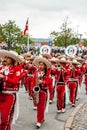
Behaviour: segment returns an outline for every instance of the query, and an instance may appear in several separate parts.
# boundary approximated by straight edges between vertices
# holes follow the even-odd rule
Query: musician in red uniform
[[[28,72],[26,80],[26,83],[29,95],[29,99],[31,100],[33,96],[33,89],[35,85],[36,73],[36,67],[32,65],[29,64],[28,68]]]
[[[15,63],[20,62],[22,61],[20,59],[16,52],[4,50],[0,50],[0,56],[3,57],[4,57],[5,65],[6,66],[2,66],[2,68],[0,70],[0,80],[2,81],[2,85],[0,85],[0,91],[1,89],[0,94],[0,130],[11,130],[11,126],[13,118],[15,108],[16,100],[16,93],[18,90],[19,89],[18,86],[21,76],[21,66],[20,68],[17,64],[16,66]]]
[[[87,64],[86,62],[85,74],[84,72],[85,80],[84,78],[85,82],[85,86],[86,93],[87,95]]]
[[[37,121],[36,128],[40,128],[41,126],[41,125],[45,119],[45,114],[44,116],[45,112],[47,99],[47,92],[50,81],[48,68],[52,67],[51,66],[51,63],[45,58],[41,57],[37,57],[37,59],[36,57],[33,63],[37,66],[38,66],[38,68],[36,80],[36,87],[34,89],[34,95],[36,100],[37,106]],[[37,94],[37,90],[35,93],[35,91],[38,85],[39,89],[40,88],[38,92]],[[38,98],[38,102],[37,100]],[[36,97],[37,96],[39,97]]]
[[[49,95],[50,97],[49,100],[50,98],[49,103],[52,104],[54,96],[55,90],[55,86],[57,75],[57,70],[56,63],[58,60],[58,59],[54,57],[50,59],[51,63],[51,72],[50,73],[51,77],[49,78],[51,78],[51,82],[49,86]]]
[[[87,60],[85,60],[82,64],[81,70],[84,76],[84,81],[83,81],[85,84],[85,90],[87,95]]]
[[[73,108],[74,106],[75,108],[75,102],[76,98],[78,95],[78,90],[79,76],[81,75],[81,71],[78,67],[78,65],[81,63],[77,62],[78,61],[74,59],[72,62],[71,75],[70,80],[69,78],[68,84],[70,91],[70,102]]]
[[[59,61],[60,67],[59,69],[58,67],[58,79],[56,88],[57,98],[57,112],[60,113],[60,112],[64,113],[65,111],[65,97],[66,91],[65,90],[66,84],[70,74],[70,70],[68,70],[67,66],[65,69],[66,64],[70,61],[68,61],[64,58],[61,58],[60,63]]]

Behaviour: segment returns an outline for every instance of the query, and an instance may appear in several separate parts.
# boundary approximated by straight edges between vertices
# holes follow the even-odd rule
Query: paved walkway
[[[86,102],[77,113],[74,118],[73,121],[72,125],[71,126],[71,130],[87,130],[87,102]]]
[[[78,103],[75,108],[68,117],[68,119],[66,121],[65,125],[64,130],[87,130],[87,94],[85,92],[85,84],[82,84],[82,86],[79,96],[80,99],[79,99]]]

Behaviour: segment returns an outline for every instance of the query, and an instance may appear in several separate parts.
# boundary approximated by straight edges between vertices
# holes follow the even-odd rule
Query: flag
[[[26,36],[26,34],[28,30],[28,19],[27,19],[24,31],[23,32],[20,37],[21,39],[25,34]]]
[[[28,30],[28,19],[27,19],[25,27],[23,34],[26,35],[26,34]]]

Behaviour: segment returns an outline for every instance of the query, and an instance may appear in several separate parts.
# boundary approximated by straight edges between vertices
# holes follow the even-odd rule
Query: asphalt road
[[[33,110],[33,104],[32,100],[29,100],[28,95],[28,93],[25,93],[25,91],[24,87],[22,88],[20,88],[19,93],[19,115],[18,119],[15,124],[15,126],[13,123],[12,128],[12,130],[33,130],[37,129],[35,128],[36,118],[36,112],[37,111]],[[59,130],[64,130],[64,126],[66,121],[71,113],[72,113],[75,108],[76,107],[70,107],[72,106],[68,104],[67,106],[66,104],[66,112],[64,113],[59,114],[57,113],[56,98],[56,93],[54,99],[53,104],[51,104],[49,105],[49,109],[48,113],[45,114],[46,118],[45,122],[43,124],[40,129],[41,130],[54,130],[52,129]],[[84,84],[82,84],[82,88],[79,94],[79,99],[80,100],[76,101],[76,106],[80,103],[87,100],[87,95],[85,93],[85,88]]]

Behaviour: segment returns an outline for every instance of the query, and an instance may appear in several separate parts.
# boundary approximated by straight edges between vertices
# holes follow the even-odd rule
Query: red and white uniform
[[[87,62],[84,62],[82,65],[81,70],[84,76],[84,80],[86,93],[87,93]]]
[[[41,71],[38,70],[37,74],[38,72],[38,78],[43,81],[42,82],[39,86],[40,87],[39,96],[39,103],[37,103],[37,122],[42,123],[45,119],[44,114],[46,106],[47,98],[47,94],[48,96],[47,92],[50,81],[49,75],[49,71],[47,71],[46,75]]]
[[[15,66],[11,66],[9,67],[3,66],[0,71],[0,73],[5,75],[3,81],[2,89],[0,93],[0,130],[11,130],[11,124],[14,112],[14,109],[16,101],[16,92],[17,92],[19,88],[18,89],[18,84],[21,77],[21,70],[19,68],[21,67]]]
[[[26,81],[26,86],[29,94],[30,100],[33,96],[33,89],[35,85],[36,81],[36,67],[34,66],[28,66],[27,76]]]
[[[71,70],[71,76],[68,82],[68,84],[70,91],[70,102],[73,104],[75,104],[75,100],[78,93],[78,89],[79,77],[81,74],[81,70],[77,67]]]
[[[48,100],[53,101],[55,89],[55,84],[57,72],[57,68],[54,66],[53,65],[50,73],[51,77],[49,78],[51,78],[50,82],[51,80],[49,87],[49,95],[50,93],[49,97],[50,95],[50,99]],[[50,103],[51,103],[51,102],[50,101]]]
[[[65,88],[64,75],[64,70],[60,70],[62,69],[58,70],[58,79],[56,88],[57,98],[57,109],[60,110],[65,109]]]

